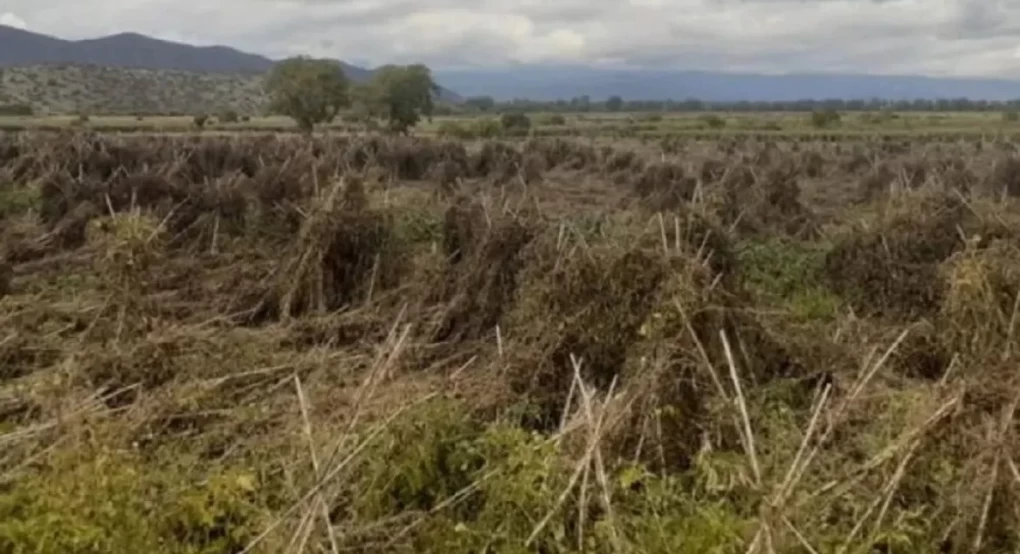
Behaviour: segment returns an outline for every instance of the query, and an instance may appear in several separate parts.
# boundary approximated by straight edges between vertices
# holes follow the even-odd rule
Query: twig
[[[761,486],[762,480],[760,466],[757,458],[754,441],[754,437],[745,400],[743,394],[729,342],[726,335],[725,330],[720,330],[720,335],[729,367],[731,380],[735,389],[736,399],[741,415],[742,420],[744,441],[746,452],[750,462],[757,486]]]
[[[303,427],[309,449],[311,462],[317,481],[321,476],[321,471],[316,450],[309,413],[307,402],[301,383],[300,377],[294,374],[294,383],[299,402],[300,409],[303,422]],[[332,525],[329,513],[329,509],[324,497],[320,494],[315,495],[321,508],[321,514],[323,522],[326,527],[328,536],[333,554],[338,554],[339,549],[335,534]]]

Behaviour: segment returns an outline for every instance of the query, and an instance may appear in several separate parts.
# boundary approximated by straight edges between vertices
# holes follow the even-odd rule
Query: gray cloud
[[[625,67],[746,70],[767,72],[822,71],[956,75],[1020,76],[1020,0],[397,0],[222,0],[200,3],[157,0],[0,0],[0,20],[23,22],[28,29],[73,39],[129,31],[201,44],[225,44],[275,57],[306,53],[372,64],[420,62],[443,68],[494,66],[516,63],[597,63]]]

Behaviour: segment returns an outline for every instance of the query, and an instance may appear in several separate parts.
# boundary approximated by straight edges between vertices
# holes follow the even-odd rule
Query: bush
[[[817,128],[823,128],[839,124],[842,118],[841,114],[837,111],[833,110],[817,110],[812,112],[811,117],[811,124]]]
[[[204,114],[194,115],[193,121],[194,125],[200,129],[204,128],[209,119],[208,115]]]
[[[545,117],[539,122],[544,125],[555,126],[562,126],[566,124],[566,120],[564,116],[560,114],[552,114]]]
[[[714,114],[707,114],[698,118],[702,123],[708,127],[714,129],[719,129],[725,127],[727,123],[725,119],[718,115]]]
[[[7,105],[0,105],[0,116],[17,116],[28,117],[34,115],[34,111],[31,105],[25,104],[9,104]]]
[[[238,122],[240,118],[238,113],[233,110],[226,110],[219,115],[219,121],[223,123],[234,123]]]
[[[441,137],[455,138],[462,140],[469,140],[476,137],[473,129],[456,121],[442,121],[437,128],[437,135]]]
[[[762,300],[783,306],[792,316],[805,320],[828,319],[836,316],[840,303],[840,298],[826,288],[823,282],[826,250],[816,245],[789,240],[772,238],[745,241],[737,245],[736,253],[745,287]]]
[[[502,115],[500,122],[503,130],[508,134],[519,136],[527,134],[531,127],[531,123],[530,119],[527,115],[520,113],[507,113]]]
[[[1002,112],[1002,120],[1005,122],[1011,123],[1015,122],[1020,121],[1020,112],[1013,110],[1009,111]]]
[[[241,471],[225,471],[216,474],[191,477],[179,468],[168,467],[157,470],[130,455],[97,454],[83,461],[64,454],[51,466],[27,476],[0,494],[0,552],[66,553],[113,552],[157,552],[203,554],[238,551],[257,535],[261,510],[257,503],[258,480],[254,474]]]
[[[500,122],[493,119],[483,119],[477,120],[474,125],[475,138],[495,138],[500,136],[504,130]]]

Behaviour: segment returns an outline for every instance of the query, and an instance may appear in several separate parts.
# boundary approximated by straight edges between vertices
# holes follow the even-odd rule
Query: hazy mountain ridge
[[[804,99],[926,99],[966,97],[977,100],[1008,100],[1020,98],[1020,82],[1003,79],[867,75],[808,73],[776,75],[698,71],[638,70],[608,70],[576,66],[524,66],[507,69],[436,71],[436,78],[465,96],[491,95],[498,100],[521,98],[548,101],[587,95],[594,99],[603,99],[616,94],[631,100],[654,100],[696,98],[701,100],[723,102],[752,101],[794,101]]]

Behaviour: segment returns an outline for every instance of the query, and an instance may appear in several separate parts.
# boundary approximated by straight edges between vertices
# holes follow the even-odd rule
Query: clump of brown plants
[[[1010,552],[1020,548],[1016,424],[1020,268],[1012,145],[932,138],[873,140],[839,135],[636,135],[609,141],[593,135],[581,141],[536,131],[530,139],[477,141],[374,135],[25,133],[0,137],[0,552],[241,553],[543,552],[547,553]]]

